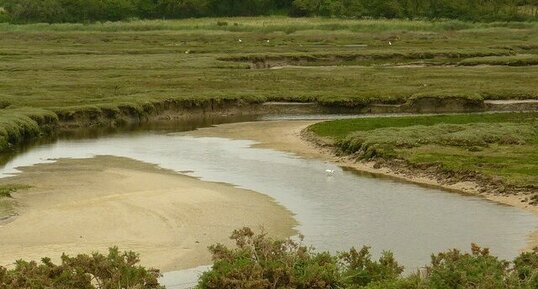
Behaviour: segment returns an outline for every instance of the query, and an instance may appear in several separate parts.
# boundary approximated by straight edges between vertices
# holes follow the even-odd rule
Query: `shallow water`
[[[353,246],[372,245],[374,253],[390,249],[409,270],[428,263],[431,253],[452,248],[468,249],[472,242],[491,248],[493,253],[503,258],[513,258],[526,244],[527,237],[537,226],[538,218],[530,213],[516,208],[501,205],[476,197],[466,196],[384,178],[377,178],[338,167],[322,161],[302,158],[292,154],[268,149],[252,148],[252,141],[217,138],[196,138],[190,136],[143,131],[81,140],[60,140],[55,143],[38,145],[12,159],[0,169],[0,176],[4,177],[17,172],[17,167],[53,161],[58,158],[87,158],[99,155],[110,155],[130,158],[157,165],[209,181],[225,182],[268,195],[293,212],[299,224],[298,231],[305,236],[305,242],[319,249],[332,251],[345,250]],[[196,270],[167,274],[163,282],[171,288],[183,288],[190,282],[186,276],[194,277]],[[326,175],[325,169],[336,170],[333,175]]]

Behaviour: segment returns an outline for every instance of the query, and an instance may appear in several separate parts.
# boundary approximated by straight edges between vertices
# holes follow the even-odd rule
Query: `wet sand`
[[[117,246],[122,250],[132,250],[141,254],[142,264],[155,267],[165,271],[180,270],[210,263],[210,255],[206,247],[217,242],[230,244],[229,235],[235,229],[246,225],[258,230],[261,226],[274,237],[287,237],[295,234],[294,227],[296,223],[291,212],[279,205],[271,198],[252,191],[236,188],[227,184],[206,182],[144,163],[124,158],[102,156],[91,159],[63,159],[53,163],[22,168],[22,173],[16,176],[0,180],[0,183],[18,183],[32,185],[31,189],[13,193],[17,206],[18,216],[0,224],[0,266],[6,266],[18,259],[37,260],[47,255],[57,261],[62,253],[73,254],[97,251],[105,252],[108,247]]]
[[[236,123],[220,125],[213,127],[200,129],[193,131],[185,132],[185,134],[202,137],[222,137],[236,139],[243,139],[252,140],[258,142],[254,147],[269,148],[294,153],[303,157],[327,160],[339,165],[374,174],[399,179],[410,182],[428,186],[437,187],[466,194],[478,195],[495,202],[520,208],[531,212],[538,215],[538,207],[522,202],[523,196],[512,195],[504,196],[480,193],[477,188],[477,184],[470,182],[464,182],[452,184],[441,183],[435,179],[420,175],[404,175],[389,168],[375,168],[373,162],[358,161],[345,157],[340,157],[333,154],[331,148],[325,148],[315,144],[305,139],[302,135],[303,130],[309,126],[320,120],[296,121],[287,121],[269,121]],[[538,246],[538,232],[535,232],[529,236],[528,249]]]

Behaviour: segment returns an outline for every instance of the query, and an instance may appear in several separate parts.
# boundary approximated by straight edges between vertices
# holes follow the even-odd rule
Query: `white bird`
[[[335,171],[334,170],[326,169],[325,172],[330,175],[334,174]]]
[[[265,41],[268,43],[271,41],[269,39]]]
[[[392,44],[391,41],[388,41],[389,46],[393,45]]]
[[[241,44],[242,40],[243,39],[238,39],[238,43],[239,41]]]

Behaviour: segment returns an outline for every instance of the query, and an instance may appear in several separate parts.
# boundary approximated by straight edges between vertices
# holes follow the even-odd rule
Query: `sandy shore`
[[[66,159],[50,164],[44,164],[23,168],[21,174],[7,179],[1,179],[0,183],[18,183],[32,185],[31,189],[14,193],[19,215],[8,222],[0,223],[0,265],[5,266],[18,259],[37,260],[47,255],[56,260],[64,252],[71,254],[104,251],[109,247],[116,246],[123,250],[133,250],[141,254],[142,264],[168,271],[189,268],[209,263],[211,259],[206,247],[217,242],[231,243],[228,238],[233,229],[245,226],[256,228],[264,227],[267,232],[276,237],[287,237],[296,233],[293,229],[296,224],[290,211],[275,203],[273,199],[255,192],[236,188],[227,184],[206,182],[133,160],[113,157],[99,157],[91,159]]]
[[[375,168],[373,162],[358,162],[353,159],[345,157],[339,157],[333,154],[329,148],[323,148],[309,141],[305,140],[302,136],[302,132],[306,127],[320,121],[272,121],[237,123],[220,125],[209,128],[205,128],[185,133],[194,136],[201,136],[224,137],[238,139],[246,139],[258,142],[255,146],[291,152],[309,158],[317,158],[333,162],[339,165],[374,174],[398,179],[422,185],[437,187],[456,192],[467,194],[478,195],[492,201],[516,207],[538,214],[538,207],[529,205],[521,200],[526,196],[515,196],[513,195],[503,196],[479,193],[477,184],[469,182],[450,184],[441,183],[434,179],[419,174],[415,175],[404,175],[389,168]],[[528,245],[528,249],[538,246],[538,232],[534,232],[529,238]]]

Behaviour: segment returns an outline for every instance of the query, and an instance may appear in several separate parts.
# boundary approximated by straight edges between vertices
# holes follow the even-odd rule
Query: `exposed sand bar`
[[[357,162],[351,158],[335,156],[329,148],[321,148],[317,145],[305,140],[302,136],[302,131],[309,126],[320,120],[294,121],[284,120],[286,121],[269,121],[236,123],[219,125],[214,127],[207,128],[203,128],[193,131],[185,132],[185,134],[202,137],[223,137],[227,138],[252,140],[257,142],[256,147],[268,148],[295,153],[303,157],[327,160],[339,165],[374,174],[400,179],[406,181],[429,186],[438,187],[467,194],[479,195],[491,201],[520,208],[531,212],[538,215],[538,207],[530,205],[521,201],[524,196],[513,196],[515,195],[502,196],[490,194],[481,194],[477,189],[477,185],[469,182],[451,184],[441,183],[434,178],[430,178],[420,175],[415,176],[411,175],[403,175],[388,168],[375,168],[373,162]],[[535,232],[529,236],[528,249],[538,246],[538,232]]]
[[[104,251],[109,247],[116,246],[123,250],[133,250],[141,254],[142,264],[168,271],[189,268],[210,263],[210,256],[207,247],[217,242],[230,243],[229,236],[233,229],[245,226],[256,228],[263,226],[267,232],[276,237],[287,237],[293,235],[296,222],[289,211],[276,203],[269,197],[252,191],[236,188],[227,184],[206,182],[147,164],[129,159],[113,157],[98,157],[91,159],[63,159],[51,164],[43,164],[22,168],[22,173],[13,177],[0,180],[1,183],[20,183],[30,185],[34,188],[14,193],[19,215],[9,222],[0,224],[0,265],[7,265],[18,259],[37,260],[47,255],[56,260],[64,252],[71,254]]]

